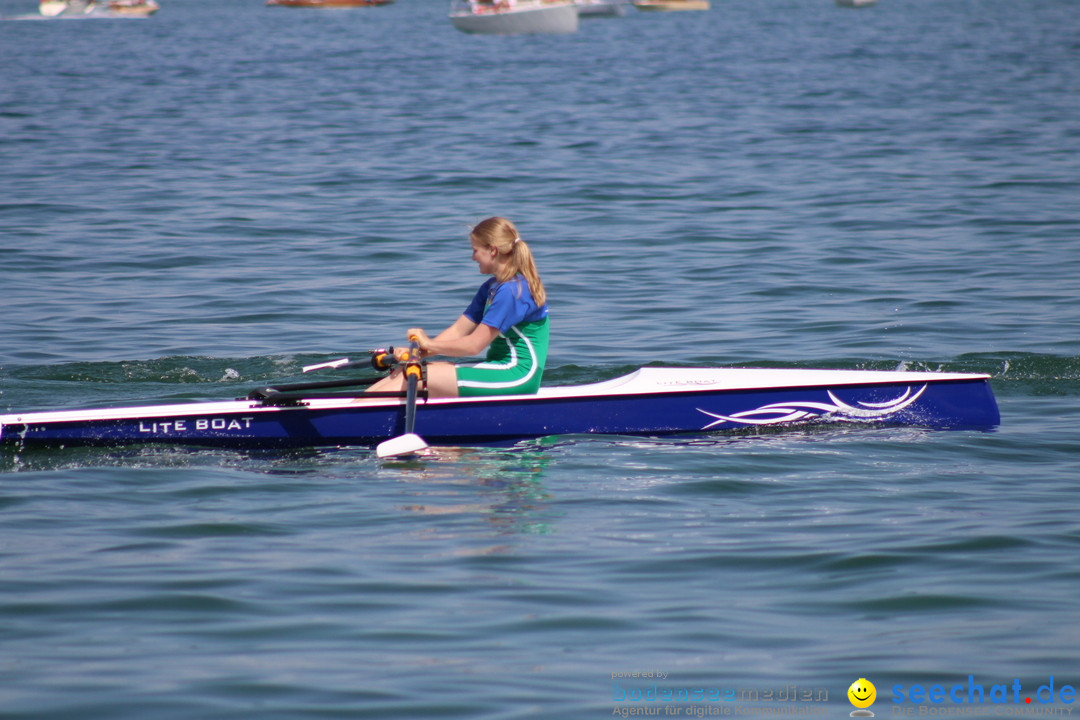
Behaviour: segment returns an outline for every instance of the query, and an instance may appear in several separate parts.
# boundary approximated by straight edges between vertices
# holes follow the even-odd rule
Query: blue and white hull
[[[673,435],[828,422],[947,429],[988,429],[1000,424],[999,412],[986,374],[778,369],[643,368],[628,375],[595,384],[543,388],[536,395],[483,398],[440,398],[419,401],[415,429],[431,445],[495,444],[545,436],[570,434]],[[0,414],[0,443],[17,447],[104,446],[157,443],[243,448],[373,445],[404,433],[405,401],[399,398],[365,398],[359,393],[352,397],[297,398],[286,404],[256,399],[118,408]]]

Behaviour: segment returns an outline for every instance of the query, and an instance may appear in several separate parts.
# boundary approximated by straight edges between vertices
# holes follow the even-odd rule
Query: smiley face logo
[[[869,707],[876,701],[876,688],[871,682],[864,678],[860,678],[851,685],[848,689],[848,697],[853,706],[860,709],[864,709]]]

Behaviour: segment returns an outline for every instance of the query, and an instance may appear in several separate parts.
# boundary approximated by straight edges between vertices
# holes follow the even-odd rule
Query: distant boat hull
[[[107,4],[111,14],[142,16],[148,16],[153,14],[160,9],[158,3],[153,0],[113,0]]]
[[[835,0],[835,5],[843,7],[867,7],[876,4],[876,0]]]
[[[377,6],[389,4],[394,0],[267,0],[266,5],[271,6],[297,7],[304,8],[343,8]]]
[[[636,0],[633,4],[638,10],[645,11],[697,11],[708,10],[710,6],[709,0]]]
[[[99,7],[93,1],[81,0],[42,0],[39,4],[39,11],[43,16],[50,17],[68,16],[66,17],[90,15],[96,11]]]
[[[431,445],[469,445],[502,444],[543,436],[577,434],[664,435],[786,427],[816,423],[833,425],[910,426],[944,429],[990,429],[1001,422],[997,406],[986,375],[945,373],[786,369],[643,368],[629,375],[589,385],[543,387],[536,395],[430,399],[417,404],[415,432]],[[326,396],[274,396],[272,392],[257,399],[120,408],[0,414],[0,443],[18,448],[158,444],[254,448],[374,445],[405,433],[405,399]]]
[[[515,35],[520,34],[564,34],[577,32],[579,16],[577,8],[572,1],[562,2],[518,2],[508,7],[491,6],[478,3],[472,6],[458,3],[450,15],[451,23],[460,31],[471,34]]]
[[[100,4],[91,0],[42,0],[39,5],[39,10],[42,15],[48,17],[112,17],[119,16],[146,17],[155,13],[161,8],[155,0],[112,0],[104,4]]]

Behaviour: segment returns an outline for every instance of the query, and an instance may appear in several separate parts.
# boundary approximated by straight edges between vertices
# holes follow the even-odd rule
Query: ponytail
[[[517,271],[509,276],[512,277],[517,274],[521,274],[525,279],[529,287],[530,292],[538,308],[546,303],[546,292],[538,273],[532,253],[525,241],[518,237],[512,247],[513,260],[511,265],[517,265]]]

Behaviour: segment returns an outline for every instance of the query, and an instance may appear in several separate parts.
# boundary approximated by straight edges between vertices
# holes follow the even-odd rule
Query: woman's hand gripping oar
[[[419,436],[414,433],[415,423],[417,389],[422,375],[422,371],[419,346],[416,337],[410,337],[411,344],[409,349],[399,358],[399,362],[404,363],[404,371],[407,384],[405,424],[405,433],[381,443],[376,447],[376,455],[381,458],[401,456],[415,453],[428,447],[427,443]]]

